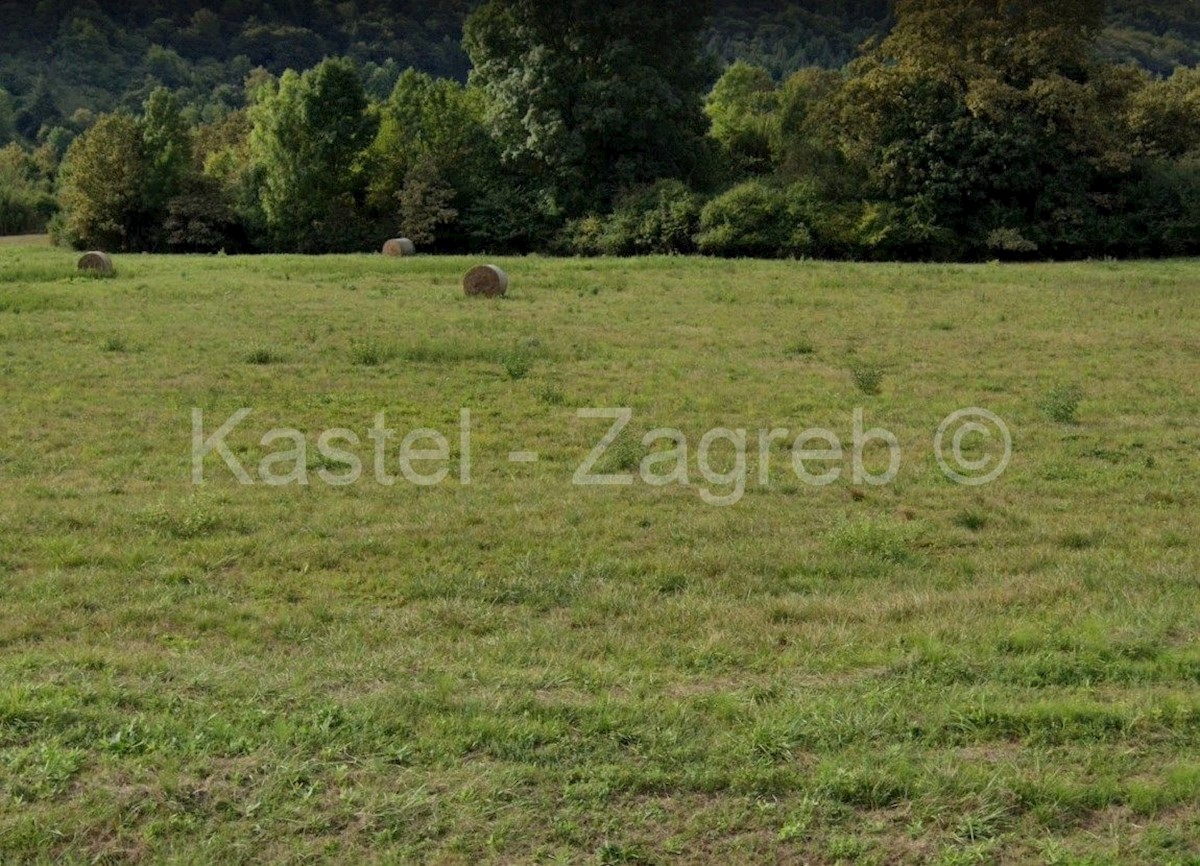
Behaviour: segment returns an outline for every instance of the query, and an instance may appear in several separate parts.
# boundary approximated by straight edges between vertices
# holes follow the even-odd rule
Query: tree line
[[[408,70],[380,97],[353,58],[329,58],[304,71],[246,70],[237,107],[205,119],[190,111],[184,93],[157,86],[136,110],[102,114],[65,148],[59,170],[53,148],[0,150],[0,231],[48,217],[60,242],[118,250],[331,252],[374,249],[386,237],[402,233],[430,250],[584,254],[702,253],[727,256],[810,256],[863,259],[963,259],[1183,255],[1200,252],[1200,71],[1182,66],[1167,77],[1113,61],[1101,47],[1106,5],[1098,0],[897,0],[892,28],[839,71],[813,65],[779,79],[766,67],[739,60],[716,75],[702,0],[666,4],[652,17],[631,0],[608,3],[489,0],[467,18],[462,45],[471,67],[467,81]]]

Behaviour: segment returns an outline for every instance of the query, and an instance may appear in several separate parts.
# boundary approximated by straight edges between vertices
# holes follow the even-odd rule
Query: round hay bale
[[[382,252],[385,256],[394,257],[406,257],[415,255],[416,251],[415,244],[410,240],[406,238],[396,238],[388,240],[383,246]]]
[[[471,269],[465,276],[463,282],[464,293],[468,296],[497,297],[505,295],[507,291],[509,282],[507,274],[501,269],[494,265],[483,265]]]
[[[78,263],[78,269],[81,271],[103,274],[114,274],[114,267],[112,261],[109,255],[100,251],[91,251],[84,254],[80,259]]]

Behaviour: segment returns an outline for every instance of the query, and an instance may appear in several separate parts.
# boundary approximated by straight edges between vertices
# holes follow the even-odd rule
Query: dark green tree
[[[1090,216],[1106,176],[1122,168],[1117,128],[1104,117],[1119,110],[1129,91],[1117,78],[1106,77],[1095,61],[1094,42],[1103,22],[1104,0],[1072,0],[1051,4],[1030,0],[899,0],[893,33],[856,64],[840,98],[843,149],[870,179],[869,193],[890,205],[874,209],[867,236],[914,238],[913,256],[983,255],[992,236],[1023,246],[1033,243],[1048,252],[1085,249],[1094,239]]]
[[[140,126],[134,118],[126,115],[105,115],[89,130],[72,143],[65,158],[62,174],[62,202],[65,210],[68,235],[78,240],[82,245],[120,251],[143,249],[151,232],[155,227],[145,205],[142,181],[146,170]]]
[[[19,134],[31,141],[36,139],[41,129],[57,123],[62,116],[48,82],[45,77],[38,79],[23,101],[15,116],[15,124]]]
[[[400,232],[419,245],[433,245],[437,239],[437,234],[441,227],[457,218],[458,212],[452,205],[454,198],[454,190],[442,177],[432,157],[426,154],[418,157],[409,170],[397,196],[401,219]]]
[[[491,0],[473,14],[466,24],[464,44],[474,66],[470,79],[486,96],[488,126],[503,148],[503,157],[545,192],[546,207],[569,215],[608,207],[619,190],[665,178],[695,180],[704,164],[706,120],[702,100],[712,71],[699,46],[707,5],[703,0],[682,0],[648,9],[641,0],[622,0],[601,4],[583,0]]]

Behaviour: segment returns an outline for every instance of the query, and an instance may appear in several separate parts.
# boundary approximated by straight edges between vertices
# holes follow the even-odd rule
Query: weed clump
[[[880,394],[882,390],[882,383],[884,376],[884,370],[877,365],[857,363],[850,367],[851,376],[855,385],[862,394],[869,396],[875,396]]]
[[[1068,424],[1076,424],[1078,407],[1083,397],[1082,391],[1076,385],[1058,387],[1048,392],[1039,403],[1039,407],[1046,417],[1057,423]]]

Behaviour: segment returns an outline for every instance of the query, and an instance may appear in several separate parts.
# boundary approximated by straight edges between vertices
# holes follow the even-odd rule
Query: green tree
[[[26,96],[15,117],[16,130],[29,141],[35,140],[43,127],[52,125],[61,119],[61,113],[47,79],[41,76]]]
[[[845,74],[818,68],[807,68],[795,72],[778,89],[778,107],[771,130],[771,153],[777,172],[785,179],[791,181],[805,179],[813,181],[827,198],[841,199],[857,195],[861,179],[854,176],[842,155],[837,138],[838,121],[836,111],[841,90],[845,83]]]
[[[704,163],[706,120],[701,102],[712,69],[699,49],[706,4],[701,0],[661,4],[649,12],[641,0],[616,0],[602,5],[585,0],[490,0],[467,20],[464,43],[474,66],[470,79],[486,96],[488,125],[503,147],[503,157],[544,191],[547,209],[572,214],[607,208],[619,190],[664,178],[695,180]]]
[[[395,204],[395,196],[416,163],[423,158],[427,159],[442,177],[458,191],[472,188],[473,175],[484,169],[482,162],[496,162],[498,156],[483,127],[481,106],[477,93],[470,93],[456,82],[440,79],[409,69],[400,76],[389,98],[380,108],[379,130],[370,150],[371,202],[386,212]]]
[[[48,221],[58,208],[48,182],[33,159],[16,142],[0,148],[0,235],[32,233],[44,230]]]
[[[1000,229],[1011,242],[1017,235],[1049,252],[1081,250],[1095,240],[1094,195],[1123,167],[1120,131],[1105,116],[1119,111],[1129,92],[1128,82],[1097,67],[1092,46],[1103,21],[1103,0],[1067,0],[1052,5],[1032,0],[900,0],[894,32],[856,64],[840,98],[843,150],[869,179],[869,193],[891,206],[874,210],[869,237],[923,237],[913,255],[980,255],[987,251],[987,239]],[[947,237],[958,240],[948,248],[940,244]]]
[[[426,154],[418,157],[408,172],[397,197],[399,203],[401,219],[401,233],[419,245],[431,245],[435,243],[439,228],[455,219],[459,214],[451,204],[454,198],[454,190],[442,177],[432,157]]]
[[[163,87],[153,91],[144,105],[144,113],[141,120],[141,131],[146,170],[143,181],[144,199],[148,208],[158,213],[165,213],[168,201],[180,193],[193,168],[193,160],[191,132],[183,120],[179,97]]]
[[[1190,152],[1200,155],[1200,68],[1179,68],[1169,79],[1149,81],[1133,96],[1130,114],[1130,122],[1139,153],[1176,159],[1186,156]]]
[[[221,250],[236,252],[246,248],[245,233],[221,183],[214,177],[199,175],[188,179],[180,192],[169,201],[163,225],[166,247],[173,252],[215,252]]]
[[[254,126],[250,137],[251,157],[261,170],[260,200],[273,243],[279,249],[314,252],[353,248],[359,241],[354,240],[354,210],[363,197],[366,184],[359,162],[377,129],[377,118],[368,112],[365,91],[352,62],[331,59],[300,75],[290,70],[281,77],[277,88],[263,89],[249,112]]]
[[[775,114],[778,108],[778,97],[774,81],[765,69],[739,61],[731,65],[721,77],[707,98],[705,109],[711,123],[711,136],[721,144],[724,155],[736,173],[764,174],[770,171],[772,162],[771,133]]]
[[[476,249],[525,251],[536,247],[550,232],[545,220],[538,218],[543,210],[533,183],[502,162],[500,147],[485,126],[485,95],[477,88],[409,70],[400,75],[389,99],[379,107],[380,125],[368,157],[370,179],[369,202],[381,231],[394,231],[397,222],[407,224],[403,214],[398,212],[397,193],[404,188],[410,171],[419,161],[428,159],[454,194],[449,204],[459,216],[441,225],[436,233],[442,249]]]
[[[89,130],[74,141],[67,152],[62,172],[62,201],[65,209],[68,233],[84,245],[112,250],[125,251],[143,248],[150,230],[154,228],[145,208],[142,179],[147,168],[143,156],[141,130],[137,121],[128,115],[105,115]]]

